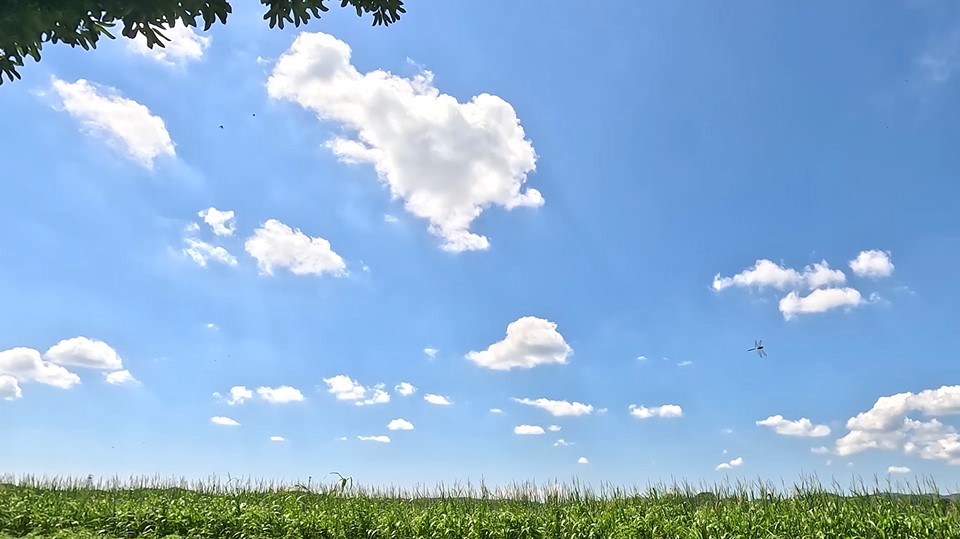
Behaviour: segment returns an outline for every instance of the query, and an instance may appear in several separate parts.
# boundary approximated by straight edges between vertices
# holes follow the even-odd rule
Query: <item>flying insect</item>
[[[760,357],[766,357],[767,355],[764,349],[764,346],[761,340],[755,342],[754,347],[747,351],[756,351]]]

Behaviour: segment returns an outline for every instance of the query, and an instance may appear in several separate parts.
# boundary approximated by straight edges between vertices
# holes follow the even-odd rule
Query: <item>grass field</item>
[[[26,478],[0,484],[0,538],[29,536],[70,538],[107,537],[301,538],[448,538],[452,539],[495,538],[768,538],[800,539],[809,538],[960,538],[960,502],[915,486],[911,495],[884,494],[878,488],[826,489],[809,480],[803,487],[786,492],[761,484],[717,488],[707,491],[684,488],[653,488],[642,491],[607,489],[595,493],[581,487],[519,485],[509,489],[490,491],[483,489],[444,489],[440,492],[367,491],[354,487],[298,485],[169,482],[137,479],[101,484],[72,480]]]

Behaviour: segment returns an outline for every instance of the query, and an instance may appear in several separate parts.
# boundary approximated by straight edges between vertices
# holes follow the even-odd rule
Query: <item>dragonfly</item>
[[[747,351],[756,351],[760,357],[764,357],[767,355],[764,349],[762,339],[758,341],[755,340],[754,347]]]

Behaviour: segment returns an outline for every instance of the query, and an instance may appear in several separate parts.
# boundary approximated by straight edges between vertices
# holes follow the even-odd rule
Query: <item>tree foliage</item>
[[[149,48],[165,46],[163,40],[170,41],[162,32],[163,27],[172,27],[178,23],[195,28],[199,17],[206,32],[215,22],[225,23],[232,9],[230,0],[0,0],[0,85],[5,75],[10,81],[22,78],[17,68],[23,66],[27,55],[39,62],[43,43],[65,43],[73,47],[80,46],[87,50],[94,48],[102,35],[115,39],[108,29],[122,23],[121,34],[129,39],[143,34]],[[263,17],[272,28],[290,23],[298,27],[330,10],[325,4],[338,0],[259,0],[268,8]],[[341,7],[353,6],[358,16],[372,14],[372,26],[386,26],[397,21],[405,11],[402,0],[339,0]]]

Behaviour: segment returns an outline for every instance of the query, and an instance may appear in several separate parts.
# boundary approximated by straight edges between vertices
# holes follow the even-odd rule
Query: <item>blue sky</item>
[[[333,469],[372,484],[565,479],[643,485],[649,480],[795,479],[803,472],[828,478],[933,476],[948,486],[960,480],[960,386],[956,385],[958,224],[957,81],[960,62],[960,8],[950,2],[914,1],[869,6],[635,4],[619,10],[543,11],[523,2],[507,10],[456,2],[411,5],[400,23],[380,29],[340,8],[300,29],[269,30],[257,10],[237,5],[227,24],[196,35],[181,30],[162,56],[126,40],[104,41],[96,52],[48,45],[41,62],[23,67],[24,80],[0,87],[4,169],[0,217],[0,438],[0,472],[60,474],[250,475],[271,478],[320,477]],[[760,338],[769,357],[746,352]]]

